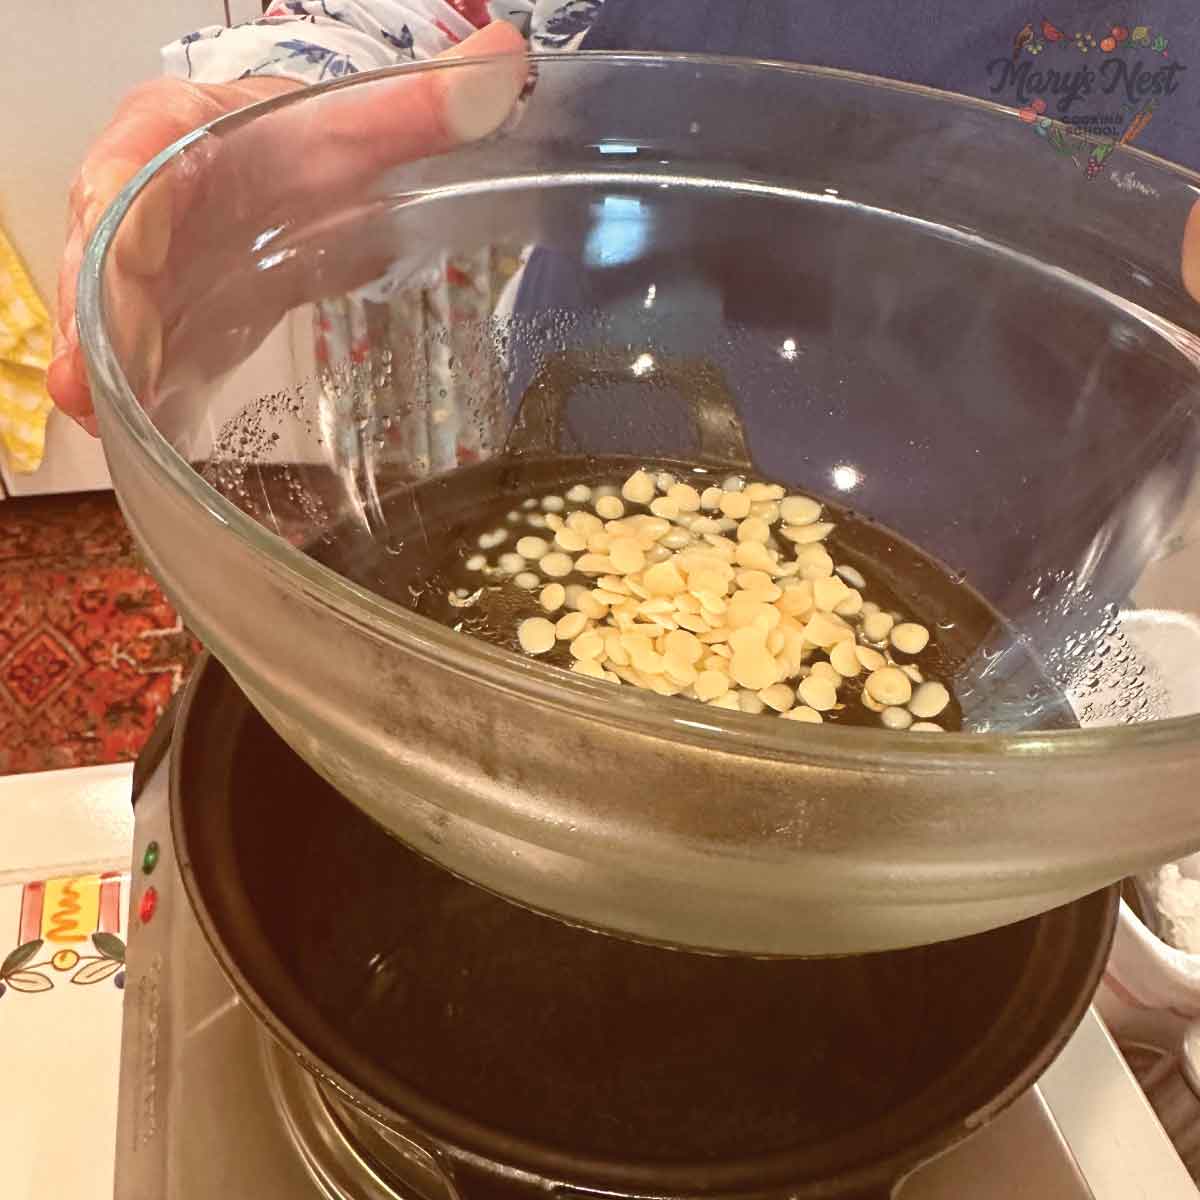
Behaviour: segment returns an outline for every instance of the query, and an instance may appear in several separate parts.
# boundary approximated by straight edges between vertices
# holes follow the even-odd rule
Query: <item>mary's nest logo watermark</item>
[[[1058,153],[1073,160],[1090,180],[1100,174],[1104,163],[1118,145],[1132,144],[1152,120],[1159,105],[1178,91],[1185,67],[1171,55],[1168,36],[1146,25],[1115,25],[1097,35],[1093,32],[1067,33],[1045,17],[1038,23],[1029,22],[1016,34],[1011,53],[989,62],[990,90],[1001,102],[1018,106],[1021,118]]]

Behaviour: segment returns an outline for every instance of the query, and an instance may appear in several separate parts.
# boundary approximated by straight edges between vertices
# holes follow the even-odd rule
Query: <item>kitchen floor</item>
[[[6,501],[0,505],[0,775],[128,761],[134,759],[168,701],[185,680],[199,649],[137,556],[130,533],[110,492]]]

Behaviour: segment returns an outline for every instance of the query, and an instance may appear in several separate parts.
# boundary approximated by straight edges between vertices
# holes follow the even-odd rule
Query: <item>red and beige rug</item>
[[[100,764],[133,759],[197,657],[198,647],[139,560],[113,497],[92,495],[0,502],[0,774]]]

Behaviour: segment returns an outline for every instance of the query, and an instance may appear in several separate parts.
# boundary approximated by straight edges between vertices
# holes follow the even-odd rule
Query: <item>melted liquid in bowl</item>
[[[547,616],[538,599],[539,589],[518,588],[510,574],[486,575],[467,565],[483,553],[493,561],[526,534],[552,539],[554,532],[528,519],[543,509],[522,507],[529,498],[561,497],[575,485],[620,485],[634,470],[667,471],[702,490],[735,472],[668,461],[652,463],[617,456],[601,459],[566,456],[495,459],[389,493],[382,503],[388,530],[387,538],[337,537],[317,555],[351,578],[433,620],[506,649],[521,652],[516,632],[524,619]],[[989,720],[988,689],[977,685],[996,645],[1008,647],[1010,674],[1016,646],[1020,673],[1039,682],[1053,701],[1040,705],[1040,728],[1070,727],[1076,723],[1068,704],[1050,688],[1001,615],[955,573],[895,533],[821,496],[823,519],[835,525],[825,544],[835,563],[853,568],[866,579],[863,596],[930,630],[930,643],[916,656],[888,647],[897,664],[915,663],[926,679],[944,682],[951,694],[950,704],[935,719],[946,730],[970,729]],[[866,673],[846,681],[838,694],[842,707],[824,714],[826,721],[879,728],[880,717],[860,703]],[[539,661],[564,669],[573,662],[566,642],[560,642]],[[480,537],[502,529],[506,539],[492,550],[480,552]],[[574,573],[555,582],[595,586],[596,579]],[[580,507],[592,511],[589,503],[565,503],[563,516]]]

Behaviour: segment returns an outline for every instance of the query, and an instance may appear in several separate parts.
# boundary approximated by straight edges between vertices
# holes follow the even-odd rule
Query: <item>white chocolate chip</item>
[[[866,616],[861,624],[864,637],[868,640],[875,643],[882,643],[888,638],[894,623],[893,619],[887,612],[878,612]]]
[[[857,652],[858,647],[850,640],[843,640],[836,643],[829,651],[830,662],[835,670],[842,676],[851,678],[860,674],[863,665],[860,661]],[[882,655],[880,664],[883,665]]]
[[[765,570],[770,571],[775,564],[773,553],[766,545],[757,541],[743,541],[738,544],[735,553],[735,561],[740,565],[750,569]]]
[[[786,713],[795,706],[796,696],[792,689],[786,684],[781,682],[762,690],[759,694],[759,699],[768,707],[779,713]]]
[[[582,611],[574,611],[564,616],[558,620],[554,627],[556,640],[571,641],[578,637],[588,626],[588,617]]]
[[[764,521],[769,525],[777,523],[780,519],[780,505],[778,501],[765,501],[752,504],[750,516]]]
[[[645,564],[645,554],[633,538],[616,538],[611,544],[609,550],[609,557],[616,572],[623,575],[635,573],[641,570]]]
[[[596,630],[586,630],[571,641],[569,645],[569,649],[572,656],[579,660],[600,658],[604,651],[604,639]]]
[[[774,657],[770,655],[764,644],[734,652],[730,662],[730,677],[741,687],[757,692],[779,681],[780,675],[778,664]]]
[[[909,728],[913,722],[912,716],[907,709],[899,707],[885,707],[880,715],[880,719],[885,728],[893,730],[904,730]]]
[[[729,691],[730,683],[728,675],[722,671],[707,669],[700,672],[693,686],[698,699],[706,702],[714,700],[724,695]]]
[[[551,583],[544,587],[539,594],[539,602],[544,610],[548,612],[554,612],[561,608],[565,602],[566,594],[564,586],[558,583]]]
[[[887,660],[881,653],[869,647],[857,645],[854,649],[855,654],[863,668],[869,671],[875,671],[887,665]]]
[[[550,552],[541,558],[538,565],[545,575],[554,578],[561,578],[570,574],[575,565],[567,554],[560,552]]]
[[[620,519],[624,514],[625,508],[623,502],[616,496],[605,495],[599,497],[594,504],[595,513],[606,520],[613,520]]]
[[[850,590],[842,579],[835,575],[813,581],[814,606],[819,610],[826,612],[833,612],[844,599]]]
[[[811,675],[801,681],[797,689],[798,697],[803,704],[818,712],[833,710],[837,703],[837,689],[829,680],[818,675]]]
[[[821,714],[807,705],[800,705],[781,714],[781,718],[806,723],[812,723],[819,724],[824,722]]]
[[[930,636],[929,631],[922,625],[910,622],[894,625],[890,633],[890,639],[893,646],[904,654],[918,654],[925,649],[928,644]]]
[[[582,593],[577,602],[578,611],[591,620],[603,620],[607,615],[608,607],[607,603],[600,599],[594,591]]]
[[[566,518],[565,526],[587,538],[601,530],[603,526],[601,519],[595,514],[580,510],[571,514]]]
[[[821,522],[802,526],[785,525],[779,530],[783,537],[798,545],[805,545],[817,543],[824,540],[834,528],[833,523]]]
[[[555,544],[560,550],[570,553],[579,553],[587,550],[587,538],[577,530],[566,526],[555,533]]]
[[[785,524],[793,526],[800,526],[811,525],[819,519],[823,507],[816,501],[806,496],[794,495],[784,498],[781,502],[781,517]]]
[[[693,513],[698,511],[700,507],[700,493],[691,485],[680,483],[676,483],[668,490],[667,496],[675,501],[680,513]]]
[[[841,676],[829,661],[819,660],[812,663],[809,674],[829,680],[836,687],[840,687],[843,681]]]
[[[621,494],[626,501],[641,505],[648,505],[655,498],[656,482],[646,471],[638,470],[628,477],[622,487]]]
[[[645,588],[652,596],[676,596],[685,592],[687,585],[674,560],[669,560],[649,566],[644,572],[642,581]]]
[[[749,516],[751,506],[751,502],[744,492],[727,492],[719,502],[720,510],[724,516],[737,520],[741,520]]]
[[[835,607],[834,612],[842,616],[855,616],[861,611],[862,601],[862,593],[850,587]]]
[[[867,678],[864,690],[875,700],[883,706],[902,706],[908,703],[912,695],[912,681],[896,667],[884,667],[871,673]]]
[[[767,522],[755,517],[748,517],[740,522],[737,532],[738,543],[755,542],[764,544],[770,539],[770,530]]]
[[[528,655],[540,655],[550,650],[555,645],[555,627],[549,620],[539,617],[533,617],[522,621],[518,628],[518,640],[521,647]]]
[[[939,715],[950,702],[949,690],[941,682],[928,681],[919,684],[914,691],[908,706],[910,712],[916,717],[922,720],[927,720]]]
[[[605,671],[601,664],[595,659],[578,659],[571,664],[570,670],[574,673],[600,680],[609,680],[619,682],[619,678],[611,673]]]

